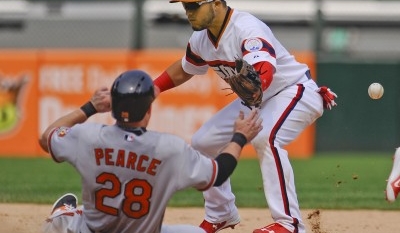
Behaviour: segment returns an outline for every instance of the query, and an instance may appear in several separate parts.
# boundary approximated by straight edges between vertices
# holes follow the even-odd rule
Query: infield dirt
[[[302,213],[308,233],[396,233],[400,232],[400,211],[358,210],[303,210]],[[23,204],[10,204],[0,203],[0,233],[40,233],[41,225],[49,213],[51,206],[47,205]],[[225,229],[220,233],[251,233],[254,228],[259,228],[272,222],[268,209],[239,208],[239,210],[242,220],[240,224],[234,229]],[[168,208],[164,220],[165,224],[192,224],[197,225],[203,220],[204,212],[203,208]]]

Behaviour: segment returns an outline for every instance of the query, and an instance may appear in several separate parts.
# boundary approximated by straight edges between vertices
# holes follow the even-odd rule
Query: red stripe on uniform
[[[57,130],[59,128],[54,128],[49,134],[47,144],[48,142],[48,149],[49,153],[54,161],[58,163],[59,163],[61,162],[57,160],[53,154],[52,150],[51,147],[52,149],[51,143],[51,139],[53,135]]]
[[[188,44],[186,50],[186,60],[190,63],[197,66],[203,66],[207,64],[200,56],[192,52],[190,45],[191,44]]]
[[[203,191],[207,190],[215,183],[217,174],[217,164],[215,160],[212,159],[211,158],[213,167],[212,176],[210,180],[210,183],[203,189],[199,189],[199,191]]]
[[[285,213],[289,216],[291,216],[289,205],[289,202],[287,194],[285,181],[284,174],[281,162],[278,151],[274,145],[275,138],[279,130],[285,121],[286,119],[298,102],[302,97],[304,91],[304,87],[302,84],[298,84],[298,89],[296,95],[292,100],[283,113],[271,131],[269,141],[276,165],[278,173],[279,182],[281,190],[281,192]],[[295,232],[298,232],[298,219],[293,218],[293,224],[295,228]]]
[[[207,64],[212,67],[225,66],[232,67],[230,68],[235,68],[235,64],[234,60],[233,62],[218,60],[215,60],[211,61],[207,61]]]

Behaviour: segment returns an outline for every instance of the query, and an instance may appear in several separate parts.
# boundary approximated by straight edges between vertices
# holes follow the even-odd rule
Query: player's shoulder
[[[240,31],[245,31],[252,28],[259,28],[263,30],[264,30],[268,27],[265,23],[255,16],[248,12],[238,10],[234,9],[231,18],[230,22],[233,26],[235,28]]]
[[[232,14],[231,18],[233,21],[233,22],[238,24],[243,23],[248,23],[261,22],[261,20],[252,14],[248,12],[235,9],[232,9]]]
[[[149,135],[147,136],[151,137],[156,144],[155,146],[161,148],[169,148],[169,150],[179,150],[187,145],[188,145],[184,139],[176,135],[170,133],[164,132],[152,131],[148,131]]]
[[[80,135],[95,134],[100,131],[105,127],[107,127],[106,125],[98,123],[90,122],[86,122],[84,123],[77,124],[69,128],[70,132],[72,133]]]
[[[204,41],[205,38],[208,38],[207,30],[202,30],[200,31],[193,31],[191,36],[189,40],[189,44],[190,42],[191,46],[193,46],[197,44],[199,44],[199,42]]]
[[[53,129],[52,138],[53,139],[62,138],[70,140],[76,140],[80,141],[82,140],[86,141],[88,139],[94,139],[93,135],[99,135],[102,127],[102,125],[97,123],[92,123],[84,122],[86,123],[82,123],[76,124],[70,127],[63,126],[59,127]]]
[[[83,123],[77,124],[72,127],[76,128],[75,127],[80,129],[81,130],[96,129],[100,129],[107,126],[108,125],[100,124],[102,123],[90,122],[85,122]]]
[[[151,135],[151,136],[155,138],[159,138],[162,142],[166,143],[170,143],[174,142],[179,143],[183,143],[185,142],[183,138],[182,138],[177,135],[165,132],[151,131],[152,130],[148,131]]]

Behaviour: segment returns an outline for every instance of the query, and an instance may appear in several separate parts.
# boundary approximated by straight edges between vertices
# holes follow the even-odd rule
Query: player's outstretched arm
[[[234,133],[230,143],[227,146],[222,152],[221,154],[217,156],[216,160],[218,164],[218,172],[216,181],[213,186],[219,186],[231,175],[235,168],[243,147],[246,144],[256,137],[256,136],[262,129],[262,118],[260,118],[258,109],[253,109],[247,117],[244,117],[244,113],[241,111],[238,117],[235,122],[234,127]]]
[[[71,127],[76,124],[85,122],[88,118],[96,113],[107,112],[111,110],[110,99],[110,93],[107,87],[104,87],[97,89],[89,101],[80,108],[75,110],[74,111],[63,116],[58,119],[48,126],[39,139],[39,144],[44,151],[48,152],[48,147],[47,143],[49,134],[54,128],[63,127],[61,126],[67,127]]]
[[[227,153],[231,154],[238,160],[241,152],[244,145],[253,140],[256,135],[262,130],[262,119],[259,115],[259,110],[253,109],[246,118],[241,110],[239,115],[235,122],[234,127],[234,134],[231,141],[228,145],[223,151],[223,153]]]
[[[180,85],[187,81],[193,77],[193,75],[187,73],[183,70],[182,65],[182,60],[178,60],[171,65],[159,76],[154,80],[154,84],[156,89],[160,92],[162,92]]]

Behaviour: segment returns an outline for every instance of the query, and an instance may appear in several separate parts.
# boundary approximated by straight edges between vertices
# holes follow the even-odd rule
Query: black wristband
[[[96,113],[97,113],[97,111],[94,106],[89,100],[88,102],[81,106],[80,108],[85,114],[87,118],[88,118]]]
[[[247,140],[245,136],[241,133],[236,132],[235,134],[234,132],[233,138],[232,136],[231,142],[235,142],[236,143],[243,148],[246,143],[247,143]]]

